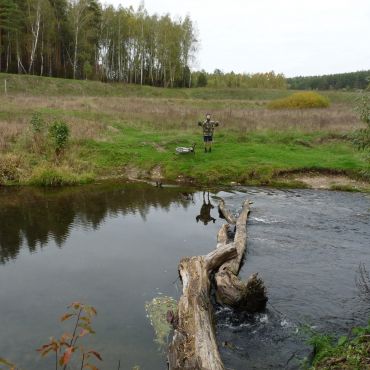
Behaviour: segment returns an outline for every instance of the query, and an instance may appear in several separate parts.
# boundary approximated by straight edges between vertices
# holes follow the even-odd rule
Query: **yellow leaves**
[[[271,101],[268,105],[268,108],[273,109],[294,109],[317,108],[323,108],[328,107],[330,103],[327,98],[315,92],[307,91],[309,92],[303,92],[295,93],[289,96],[284,98]]]
[[[90,334],[90,332],[88,330],[84,329],[80,331],[82,332],[79,333],[79,337],[84,337],[86,335]]]
[[[88,368],[92,370],[99,370],[97,367],[91,364],[88,364],[84,365],[84,368]]]
[[[76,301],[77,302],[73,302],[67,307],[69,308],[73,308],[75,310],[79,310],[81,307],[81,303]]]
[[[67,313],[63,315],[60,319],[61,322],[65,321],[66,320],[67,320],[73,316],[75,315],[71,313]]]
[[[4,365],[8,367],[12,370],[15,369],[15,365],[10,362],[7,360],[1,357],[0,358],[0,365]]]
[[[38,349],[36,351],[40,353],[41,357],[45,357],[49,352],[54,351],[52,352],[57,352],[61,346],[60,342],[52,337],[50,338],[50,342],[44,345]]]

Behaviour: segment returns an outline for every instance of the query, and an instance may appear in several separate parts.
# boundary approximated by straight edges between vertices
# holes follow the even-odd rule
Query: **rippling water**
[[[248,254],[241,275],[246,278],[251,272],[259,272],[268,287],[269,302],[266,312],[252,316],[217,307],[217,331],[222,355],[229,369],[279,369],[298,368],[300,359],[310,354],[303,337],[297,332],[301,325],[307,324],[320,330],[347,331],[350,326],[364,323],[369,315],[368,306],[359,298],[354,279],[359,263],[363,262],[370,268],[370,198],[365,194],[303,190],[289,191],[243,188],[233,192],[218,192],[204,198],[202,193],[180,188],[157,189],[146,185],[104,185],[59,190],[21,189],[0,189],[0,355],[9,358],[25,369],[51,369],[51,362],[39,360],[34,350],[52,335],[57,336],[62,330],[58,320],[68,303],[79,300],[90,303],[99,310],[95,323],[96,335],[91,344],[104,355],[103,369],[115,369],[120,361],[122,370],[138,365],[143,369],[165,369],[165,355],[154,342],[153,329],[146,317],[144,304],[160,294],[178,297],[181,288],[176,281],[180,257],[206,253],[214,248],[218,229],[222,223],[217,214],[217,197],[222,196],[235,213],[246,196],[254,202],[248,226]]]

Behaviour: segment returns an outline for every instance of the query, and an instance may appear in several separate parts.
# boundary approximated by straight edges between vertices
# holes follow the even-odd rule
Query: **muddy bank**
[[[251,180],[230,178],[223,181],[212,184],[205,184],[209,186],[237,186],[241,185],[248,186],[268,186],[282,188],[299,188],[347,191],[370,192],[370,182],[359,178],[355,178],[344,171],[332,170],[308,170],[302,170],[280,171],[269,179],[249,179]],[[158,165],[148,172],[130,166],[125,168],[120,175],[115,177],[129,180],[135,182],[146,182],[160,187],[163,183],[176,184],[181,184],[199,186],[205,185],[203,179],[183,175],[179,175],[175,181],[172,179],[167,179],[160,165]]]

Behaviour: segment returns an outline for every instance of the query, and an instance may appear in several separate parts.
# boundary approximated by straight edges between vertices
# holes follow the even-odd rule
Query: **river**
[[[58,321],[69,303],[77,300],[93,305],[99,312],[92,325],[97,332],[88,343],[104,356],[100,369],[128,369],[139,366],[141,370],[166,369],[165,353],[154,340],[154,332],[144,306],[157,296],[179,297],[181,286],[177,278],[177,266],[181,257],[208,253],[215,247],[217,231],[223,222],[217,215],[217,198],[222,196],[234,212],[239,210],[246,196],[254,202],[248,225],[248,251],[241,275],[246,278],[257,271],[266,283],[269,299],[266,311],[257,315],[247,315],[216,306],[217,332],[221,353],[228,369],[298,369],[303,358],[311,354],[300,328],[306,325],[320,331],[345,332],[352,326],[365,323],[370,315],[369,305],[360,298],[355,282],[359,264],[364,262],[370,271],[370,198],[367,194],[308,190],[279,190],[259,188],[240,188],[232,190],[214,190],[209,194],[192,189],[177,187],[156,188],[146,184],[106,184],[60,189],[0,188],[0,356],[11,360],[24,370],[40,370],[53,368],[52,358],[40,359],[35,350],[51,336],[59,336],[68,326]]]

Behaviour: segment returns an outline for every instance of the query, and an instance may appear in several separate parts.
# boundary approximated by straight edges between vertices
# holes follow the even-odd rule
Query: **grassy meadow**
[[[189,182],[203,185],[236,183],[258,185],[304,186],[292,175],[305,172],[341,174],[360,179],[368,184],[369,163],[364,154],[355,150],[349,139],[351,131],[362,126],[353,109],[354,92],[322,92],[330,102],[330,107],[319,109],[302,109],[270,110],[267,106],[272,100],[286,97],[293,92],[288,90],[198,88],[194,89],[168,89],[86,81],[78,81],[39,77],[0,74],[0,183],[8,184],[59,185],[75,184],[117,177]],[[70,140],[62,156],[56,156],[46,132],[36,140],[30,126],[30,121],[34,112],[38,112],[45,122],[64,121],[70,126]],[[208,110],[221,123],[215,134],[213,153],[204,153],[201,128],[196,123],[202,119]],[[189,146],[195,142],[197,146],[196,155],[175,155],[176,146]],[[7,79],[7,95],[2,87]]]

